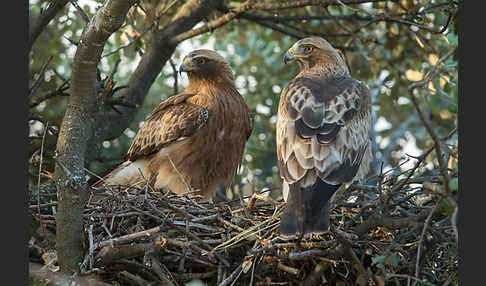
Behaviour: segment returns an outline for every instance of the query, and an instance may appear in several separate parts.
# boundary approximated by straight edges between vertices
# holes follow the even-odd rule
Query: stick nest
[[[458,262],[456,218],[457,208],[454,196],[444,194],[439,177],[417,176],[414,170],[397,175],[379,175],[375,186],[354,184],[343,190],[332,204],[330,231],[326,234],[299,241],[283,241],[278,236],[279,217],[285,205],[282,200],[273,200],[268,191],[232,201],[216,202],[199,202],[188,195],[178,195],[168,192],[153,192],[145,188],[116,188],[103,197],[89,200],[84,212],[86,256],[81,267],[82,275],[95,274],[99,280],[116,285],[184,285],[192,281],[193,285],[324,285],[410,285],[458,285]],[[36,203],[30,206],[31,215],[44,226],[44,233],[55,230],[55,220],[52,211],[57,202],[52,201],[39,207],[40,217]],[[50,253],[46,237],[33,235],[29,244],[32,262],[36,255],[42,257],[44,264],[55,269],[55,257],[48,262],[45,257]]]

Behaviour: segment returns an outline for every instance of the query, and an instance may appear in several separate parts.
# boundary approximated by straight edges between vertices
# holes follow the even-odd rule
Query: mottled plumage
[[[372,158],[369,132],[371,128],[371,109],[369,89],[364,83],[352,78],[342,56],[323,38],[312,37],[300,40],[285,54],[284,62],[297,61],[300,71],[282,90],[279,104],[276,136],[278,164],[283,181],[283,194],[287,204],[281,222],[280,232],[283,237],[296,238],[313,233],[324,233],[329,227],[329,200],[339,187],[362,177],[366,174]]]
[[[127,153],[126,161],[94,186],[121,184],[137,185],[145,182],[144,178],[151,178],[151,185],[156,189],[167,188],[176,193],[183,193],[187,191],[200,190],[200,194],[206,199],[210,198],[218,185],[230,183],[241,163],[246,141],[251,134],[252,124],[248,107],[235,87],[233,74],[227,62],[214,51],[201,49],[192,52],[185,57],[179,72],[186,72],[190,83],[183,92],[164,101],[149,114],[136,136]]]

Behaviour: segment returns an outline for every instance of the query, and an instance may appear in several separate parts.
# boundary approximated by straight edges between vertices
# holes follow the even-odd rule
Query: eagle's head
[[[191,52],[185,56],[179,69],[179,73],[186,72],[190,82],[200,80],[215,81],[228,80],[233,81],[233,73],[227,61],[220,55],[214,51],[206,49],[199,49]]]
[[[297,62],[301,71],[310,69],[316,67],[330,69],[336,72],[343,71],[348,71],[347,66],[343,58],[343,55],[324,39],[319,37],[307,37],[309,38],[304,38],[298,41],[285,53],[284,60],[285,64],[295,61]]]

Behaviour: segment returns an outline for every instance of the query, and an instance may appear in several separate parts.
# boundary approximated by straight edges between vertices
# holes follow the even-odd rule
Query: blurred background
[[[432,146],[433,142],[414,106],[409,88],[414,82],[423,84],[412,92],[428,123],[438,137],[442,138],[455,131],[458,111],[458,59],[456,54],[458,45],[458,1],[438,0],[411,0],[407,1],[328,1],[332,5],[307,5],[288,9],[268,7],[264,4],[281,3],[277,1],[260,1],[261,8],[248,11],[217,28],[184,40],[179,43],[149,89],[129,125],[114,138],[108,138],[88,150],[86,165],[88,180],[96,180],[95,174],[102,176],[121,162],[144,119],[160,102],[180,91],[188,84],[186,74],[179,75],[176,70],[187,53],[196,48],[214,49],[228,60],[235,74],[236,85],[254,114],[254,130],[246,146],[243,163],[232,186],[225,191],[228,198],[234,198],[237,193],[244,196],[270,189],[269,194],[277,200],[280,196],[280,179],[276,162],[275,143],[275,123],[280,92],[288,81],[297,73],[297,65],[283,65],[283,54],[299,38],[314,35],[321,36],[343,52],[353,77],[367,83],[371,90],[375,124],[373,133],[375,160],[369,179],[381,172],[399,173],[413,166],[419,156]],[[53,177],[57,136],[69,98],[69,80],[77,43],[87,22],[101,5],[103,1],[89,0],[68,1],[44,28],[29,51],[29,187],[48,181]],[[160,0],[144,0],[131,8],[121,29],[110,37],[105,47],[99,66],[99,75],[105,91],[110,89],[113,98],[123,100],[121,95],[145,54],[152,39],[152,29],[163,29],[188,1]],[[221,1],[221,4],[193,27],[202,27],[226,13],[241,6],[244,1]],[[458,137],[456,131],[446,142],[445,160],[450,170],[457,170],[457,149]],[[53,1],[29,0],[30,15],[37,15],[49,8]],[[428,164],[420,165],[420,173],[438,175],[436,158],[432,154],[426,158]],[[102,112],[124,112],[129,109],[129,104],[119,104]],[[457,178],[450,181],[452,190],[457,192]],[[109,87],[107,79],[112,79]]]

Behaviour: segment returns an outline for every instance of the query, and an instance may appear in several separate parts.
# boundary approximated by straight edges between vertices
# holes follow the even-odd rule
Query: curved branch
[[[211,21],[199,28],[190,30],[175,37],[171,39],[171,44],[176,44],[182,41],[195,36],[215,29],[229,22],[235,18],[242,13],[251,9],[253,5],[252,0],[248,0],[240,6],[236,8],[229,11],[229,12],[215,20]]]

